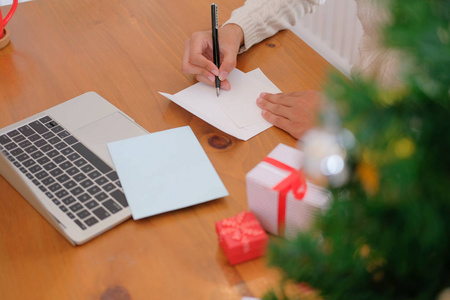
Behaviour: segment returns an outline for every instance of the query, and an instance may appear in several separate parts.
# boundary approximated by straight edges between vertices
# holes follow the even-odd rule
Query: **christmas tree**
[[[269,263],[283,270],[284,278],[280,289],[267,294],[264,299],[310,298],[325,299],[436,299],[441,292],[450,287],[450,0],[394,0],[386,3],[390,13],[390,22],[383,30],[384,42],[386,46],[397,49],[404,54],[404,81],[401,90],[383,90],[373,82],[356,78],[352,82],[335,75],[331,77],[326,89],[329,97],[335,100],[343,125],[354,134],[357,144],[348,154],[346,164],[351,170],[349,179],[345,185],[338,188],[331,188],[334,198],[331,208],[324,214],[318,217],[314,228],[291,241],[281,240],[271,243],[269,250]],[[313,289],[305,291],[304,283]]]

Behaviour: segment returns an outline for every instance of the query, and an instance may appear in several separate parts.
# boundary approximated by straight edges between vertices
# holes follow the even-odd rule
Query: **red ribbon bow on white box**
[[[307,186],[305,178],[302,172],[283,163],[270,157],[266,157],[263,161],[268,163],[276,167],[290,172],[290,174],[275,186],[272,189],[279,192],[278,207],[278,235],[284,235],[285,224],[286,220],[286,197],[289,191],[293,191],[294,197],[298,200],[302,200],[305,195],[307,190]]]

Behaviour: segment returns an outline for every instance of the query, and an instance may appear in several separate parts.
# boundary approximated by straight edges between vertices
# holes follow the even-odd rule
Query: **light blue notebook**
[[[205,202],[211,200],[227,196],[228,192],[196,137],[189,126],[149,134],[107,144],[125,194],[135,220]]]

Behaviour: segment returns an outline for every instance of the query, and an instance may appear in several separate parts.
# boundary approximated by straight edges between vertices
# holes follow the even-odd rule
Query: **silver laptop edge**
[[[102,159],[113,169],[114,169],[106,144],[113,141],[149,133],[140,126],[131,118],[94,92],[88,92],[9,126],[0,129],[0,135],[47,115],[56,121],[70,132],[88,148]],[[76,246],[84,243],[128,219],[132,215],[128,206],[99,223],[83,230],[74,223],[68,216],[49,200],[45,193],[35,185],[30,183],[29,179],[12,164],[4,155],[0,154],[0,173],[34,208],[68,240]],[[112,127],[112,131],[105,138],[101,133],[104,127]]]

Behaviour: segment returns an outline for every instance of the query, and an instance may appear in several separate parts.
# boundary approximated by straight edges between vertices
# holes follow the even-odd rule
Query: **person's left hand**
[[[321,96],[319,92],[311,90],[303,92],[282,93],[276,94],[262,93],[256,101],[258,106],[262,109],[262,115],[264,119],[290,134],[294,137],[298,139],[310,128],[317,124],[318,120],[318,114]]]

